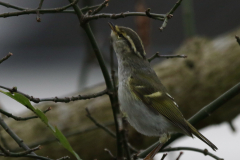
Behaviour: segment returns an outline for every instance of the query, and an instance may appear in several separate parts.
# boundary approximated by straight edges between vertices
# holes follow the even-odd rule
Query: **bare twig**
[[[92,121],[93,121],[95,125],[102,129],[110,135],[115,138],[116,137],[115,133],[114,133],[103,125],[98,122],[96,122],[98,121],[94,119],[91,115],[88,109],[89,108],[86,108],[86,112],[87,112],[86,116]]]
[[[12,8],[17,10],[21,10],[21,11],[26,9],[18,6],[12,5],[8,3],[2,2],[0,2],[0,5],[4,6],[8,8]]]
[[[202,153],[206,156],[209,156],[217,160],[223,160],[223,159],[218,157],[215,155],[211,153],[206,149],[203,150],[201,149],[190,147],[176,147],[174,148],[168,148],[158,151],[161,152],[170,152],[174,151],[185,150],[197,152]]]
[[[6,141],[6,140],[3,136],[1,132],[2,132],[2,128],[0,128],[0,140],[2,143],[3,147],[7,148],[5,149],[10,149],[10,148],[7,142]]]
[[[66,160],[71,158],[69,156],[65,156],[56,160]]]
[[[85,129],[77,130],[65,133],[64,132],[65,137],[68,137],[66,138],[70,137],[85,133],[98,129],[101,129],[97,126],[93,126],[89,127]],[[29,145],[29,147],[33,147],[39,144],[44,145],[52,143],[58,141],[55,137],[45,137],[47,138],[41,141],[36,142]],[[109,123],[104,123],[103,126],[113,126],[114,124],[114,122],[107,122]],[[18,149],[14,149],[14,151],[18,151]]]
[[[92,13],[93,14],[95,14],[101,11],[103,8],[108,6],[108,4],[109,0],[104,0],[104,2],[103,3],[99,5],[100,6],[96,8]]]
[[[17,121],[24,121],[36,118],[40,118],[38,116],[34,116],[26,117],[22,118],[22,117],[15,116],[12,114],[1,109],[0,108],[0,113],[1,113],[7,116],[8,117],[10,117]],[[51,110],[51,107],[48,108],[44,111],[42,112],[45,113]]]
[[[63,11],[71,7],[77,3],[78,3],[78,0],[73,0],[75,1],[71,1],[73,2],[65,6],[58,8],[42,9],[32,9],[22,8],[1,2],[0,5],[3,5],[3,3],[5,7],[7,4],[10,8],[14,8],[18,10],[21,10],[17,12],[11,12],[0,14],[0,17],[4,17],[3,18],[16,16],[28,14],[37,14],[39,11],[39,14],[50,13],[54,13],[65,12]],[[67,11],[64,13],[74,13],[74,11]]]
[[[163,29],[167,26],[168,20],[169,19],[173,17],[173,15],[174,11],[178,8],[182,1],[183,0],[178,0],[171,10],[165,15],[163,24],[162,25],[159,29],[161,30],[159,31],[163,31]]]
[[[104,13],[92,15],[89,15],[84,17],[84,21],[86,22],[97,19],[102,18],[107,18],[116,19],[123,18],[131,16],[149,16],[144,12],[121,12],[123,13],[118,13],[114,14],[110,13]],[[151,16],[151,18],[163,21],[165,16],[165,14],[159,14],[153,13],[149,13]]]
[[[156,53],[151,57],[147,60],[150,62],[156,58],[168,58],[166,59],[171,58],[187,58],[187,56],[185,55],[159,55],[159,52]]]
[[[131,157],[130,148],[128,144],[129,144],[128,141],[128,136],[127,127],[128,123],[126,119],[127,118],[121,118],[122,120],[123,125],[123,129],[121,131],[121,135],[123,143],[123,146],[125,150],[127,160],[131,160]]]
[[[34,155],[27,154],[29,155],[23,155],[20,157],[25,157],[39,160],[54,160],[46,157]],[[0,156],[5,156],[5,154],[4,153],[0,153]]]
[[[184,152],[180,152],[179,155],[176,160],[179,160],[183,153]]]
[[[167,153],[165,153],[164,155],[163,153],[161,160],[164,160],[167,155]]]
[[[39,5],[37,9],[41,9],[43,4],[44,0],[40,0],[40,1]]]
[[[0,60],[0,64],[4,61],[6,60],[13,55],[13,54],[9,52],[6,56],[1,59]]]
[[[3,128],[16,142],[19,146],[25,150],[30,150],[30,149],[27,145],[23,143],[23,140],[18,137],[7,125],[1,117],[0,118],[0,124]],[[31,154],[33,155],[37,155],[33,152]]]
[[[59,98],[58,97],[52,98],[36,98],[32,96],[30,96],[24,93],[17,90],[17,87],[13,87],[12,89],[7,87],[1,86],[0,87],[1,88],[5,89],[12,93],[14,92],[19,93],[23,95],[29,99],[31,101],[37,103],[47,101],[59,102],[63,102],[67,103],[71,101],[83,100],[99,97],[110,93],[106,90],[104,90],[100,92],[92,94],[86,95],[80,95],[71,97]]]
[[[114,156],[113,155],[109,149],[105,148],[104,151],[105,151],[111,156],[113,160],[117,160],[118,159]]]
[[[238,44],[240,45],[240,38],[236,35],[235,37]]]
[[[168,12],[168,16],[169,14],[173,14],[177,8],[178,8],[182,1],[183,0],[178,0],[171,10]]]
[[[11,152],[5,149],[0,145],[0,149],[5,155],[3,156],[8,157],[21,157],[25,155],[27,155],[37,150],[40,150],[40,148],[41,150],[40,145],[34,148],[21,152],[17,153]]]

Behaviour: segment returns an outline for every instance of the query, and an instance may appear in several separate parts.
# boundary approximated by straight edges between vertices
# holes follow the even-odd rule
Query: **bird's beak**
[[[112,31],[116,32],[115,26],[112,22],[108,22],[109,26],[110,26]]]

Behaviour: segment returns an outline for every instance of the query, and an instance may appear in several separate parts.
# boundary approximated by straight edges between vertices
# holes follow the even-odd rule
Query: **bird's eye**
[[[118,38],[123,38],[123,36],[120,32],[120,34],[118,34]]]

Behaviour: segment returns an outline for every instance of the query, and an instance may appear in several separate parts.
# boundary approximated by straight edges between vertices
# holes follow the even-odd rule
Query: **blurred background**
[[[87,38],[80,26],[77,18],[74,14],[68,13],[58,13],[54,14],[46,14],[40,15],[42,22],[36,22],[36,15],[23,15],[15,17],[0,18],[0,35],[1,39],[0,50],[0,58],[4,57],[8,52],[12,52],[14,56],[0,65],[0,85],[8,87],[17,86],[20,91],[38,97],[53,97],[57,96],[62,97],[70,94],[75,93],[103,82],[102,74],[94,54],[90,46]],[[164,54],[172,54],[184,42],[195,36],[199,36],[211,38],[215,38],[239,27],[240,23],[239,19],[240,15],[240,1],[236,0],[229,1],[225,0],[212,1],[190,0],[185,0],[180,7],[179,7],[163,32],[158,31],[162,22],[142,17],[130,17],[115,20],[111,19],[100,19],[90,22],[92,28],[107,64],[109,63],[109,39],[110,29],[107,22],[111,21],[115,24],[130,27],[137,31],[143,40],[148,57],[157,52]],[[220,157],[226,159],[235,159],[238,153],[238,144],[240,137],[240,118],[239,116],[232,122],[238,132],[232,132],[227,123],[216,126],[204,128],[201,132],[212,141],[217,143],[219,150],[215,153]],[[104,8],[101,12],[108,13],[118,13],[128,11],[144,11],[149,7],[153,13],[167,13],[177,0],[153,0],[149,1],[139,0],[130,1],[126,0],[117,1],[111,0],[108,7]],[[19,114],[25,112],[25,108],[0,93],[0,107],[14,114]],[[174,146],[189,146],[201,148],[206,148],[205,144],[198,140],[186,137],[174,143]],[[27,8],[37,8],[39,2],[30,0],[1,0],[4,2]],[[68,4],[67,0],[55,0],[50,1],[44,1],[42,8],[56,8]],[[192,159],[193,155],[195,160],[212,159],[203,155],[192,152],[184,152],[182,159]],[[86,0],[78,2],[81,7],[99,4],[104,1],[98,0]],[[1,13],[16,11],[16,10],[0,6]],[[175,159],[179,154],[171,152],[165,160]],[[152,64],[161,62],[156,59]]]

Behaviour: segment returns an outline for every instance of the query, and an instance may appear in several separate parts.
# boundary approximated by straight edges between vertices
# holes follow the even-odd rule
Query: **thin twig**
[[[40,0],[40,1],[39,5],[37,9],[41,9],[43,4],[44,0]]]
[[[93,14],[95,14],[101,11],[103,8],[108,6],[108,4],[109,0],[104,0],[104,2],[103,3],[99,5],[100,6],[96,8],[92,13]]]
[[[109,149],[105,148],[104,151],[105,151],[114,159],[112,160],[116,160],[118,159],[114,156],[113,155]]]
[[[34,148],[21,152],[17,153],[11,152],[5,149],[0,145],[0,149],[5,155],[5,157],[21,157],[25,155],[27,155],[37,150],[40,150],[41,149],[40,145]]]
[[[223,159],[218,157],[215,155],[211,153],[206,149],[203,150],[201,149],[190,147],[176,147],[174,148],[168,148],[158,151],[161,152],[170,152],[174,151],[185,150],[197,152],[202,153],[206,156],[209,156],[217,160],[223,160]]]
[[[60,98],[56,97],[52,98],[36,98],[32,96],[29,96],[29,95],[17,90],[17,87],[10,88],[2,86],[0,86],[0,88],[1,88],[5,89],[12,93],[14,92],[19,93],[23,95],[29,99],[31,101],[37,103],[47,101],[51,101],[56,103],[59,102],[63,102],[67,103],[71,101],[84,100],[88,99],[95,98],[102,96],[106,94],[110,94],[109,93],[106,89],[100,92],[92,94],[86,95],[81,95],[70,97]]]
[[[240,45],[240,38],[236,35],[235,37],[238,44]]]
[[[183,153],[184,152],[180,152],[179,155],[176,160],[179,160]]]
[[[0,124],[3,128],[16,142],[19,146],[25,150],[30,150],[30,149],[27,145],[23,143],[23,140],[18,137],[7,125],[1,117],[0,118]],[[33,155],[37,155],[33,152],[31,154]]]
[[[66,138],[67,138],[78,135],[92,131],[97,129],[101,129],[97,126],[92,126],[90,127],[89,127],[85,129],[77,130],[65,133],[64,134]],[[44,145],[45,145],[58,141],[55,137],[45,137],[47,138],[41,141],[36,142],[29,145],[29,147],[33,147],[39,144]],[[103,126],[113,126],[114,124],[114,122],[107,122],[109,123],[104,123]],[[13,151],[18,151],[18,149],[14,149]]]
[[[13,54],[9,52],[6,56],[1,59],[0,60],[0,64],[4,61],[6,60],[13,55]]]
[[[6,149],[10,149],[10,148],[7,142],[6,141],[6,140],[3,136],[1,132],[2,132],[2,128],[0,128],[0,140],[2,143],[4,148],[5,146]]]
[[[168,12],[168,16],[169,14],[173,14],[177,8],[178,8],[182,1],[183,0],[178,0],[171,10]]]
[[[18,6],[16,6],[8,3],[2,2],[0,2],[0,5],[4,6],[8,8],[11,8],[22,11],[23,10],[24,10],[26,9]]]
[[[187,56],[185,55],[159,55],[159,52],[156,53],[151,57],[147,60],[150,62],[156,58],[168,58],[166,59],[171,58],[187,58]]]
[[[162,25],[159,29],[161,30],[159,31],[163,31],[163,29],[167,26],[168,20],[169,19],[173,17],[173,15],[174,11],[178,8],[182,1],[183,0],[178,0],[171,10],[165,15],[163,24]]]
[[[167,153],[165,153],[164,155],[163,153],[161,160],[164,160],[167,155]]]
[[[237,84],[226,92],[210,103],[204,107],[198,112],[189,119],[188,121],[193,125],[199,122],[205,118],[211,115],[211,113],[212,113],[219,108],[224,104],[233,98],[240,93],[240,83]],[[144,157],[154,148],[160,143],[158,142],[155,143],[143,151],[139,154],[139,157]],[[165,147],[180,137],[184,136],[183,135],[179,133],[180,134],[175,134],[171,136],[171,138],[163,147],[163,148]]]
[[[131,16],[147,16],[145,12],[123,12],[121,13],[104,13],[92,15],[89,15],[84,17],[84,21],[88,22],[89,21],[101,18],[105,18],[116,19],[123,18]],[[164,20],[165,14],[162,14],[150,13],[152,19],[155,19],[163,21]]]
[[[71,158],[69,156],[65,156],[63,157],[62,157],[58,159],[55,160],[66,160]]]
[[[115,133],[114,133],[103,125],[98,122],[96,122],[98,121],[94,119],[91,115],[88,109],[89,108],[85,108],[87,113],[86,116],[93,122],[94,122],[95,125],[102,129],[110,135],[115,138],[116,137]]]
[[[32,155],[28,154],[29,155],[24,155],[20,157],[24,157],[31,158],[37,160],[35,159],[40,160],[54,160],[46,157],[36,155]],[[4,153],[0,153],[0,156],[5,156],[5,154]]]
[[[8,117],[12,118],[17,121],[24,121],[36,118],[40,118],[37,116],[31,116],[22,118],[22,117],[15,116],[12,114],[1,109],[0,108],[0,113],[4,114],[5,115]],[[51,110],[51,107],[48,108],[44,111],[42,112],[45,113]]]
[[[71,1],[73,2],[65,6],[58,8],[42,9],[34,9],[20,8],[9,4],[7,5],[12,7],[11,8],[15,7],[15,9],[18,8],[18,10],[21,10],[17,12],[11,12],[0,14],[0,17],[4,17],[3,18],[16,16],[28,14],[37,14],[39,11],[39,14],[50,13],[55,13],[64,12],[64,10],[65,10],[71,7],[77,3],[78,3],[78,0],[73,0],[75,1]],[[74,11],[68,11],[66,12],[64,13],[74,13]],[[7,4],[3,5],[6,6],[6,5]],[[2,1],[1,3],[3,3]]]

